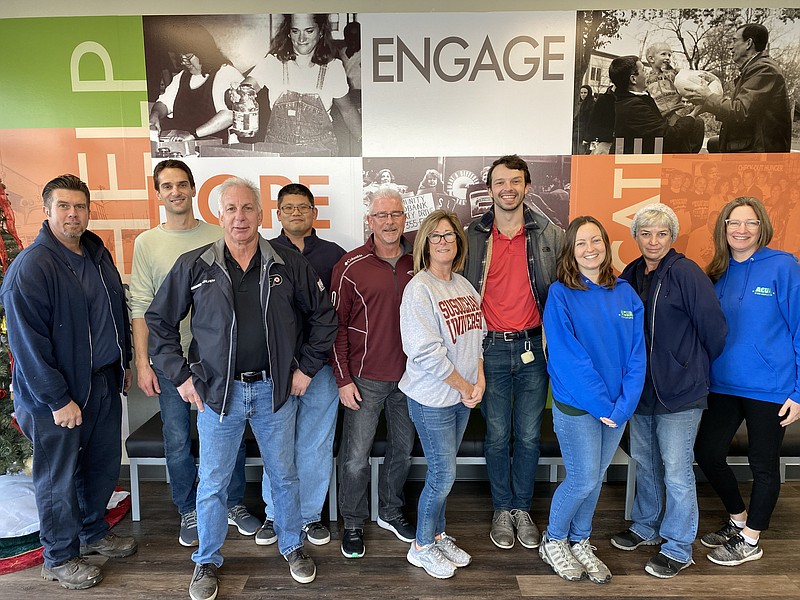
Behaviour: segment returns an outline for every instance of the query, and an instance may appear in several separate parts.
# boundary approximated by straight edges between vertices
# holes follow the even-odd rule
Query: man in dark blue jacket
[[[130,387],[130,327],[121,279],[110,255],[98,236],[88,230],[90,197],[87,185],[74,175],[64,175],[47,183],[43,190],[44,213],[48,217],[34,243],[20,253],[7,272],[0,295],[6,311],[10,349],[14,357],[13,379],[15,412],[22,430],[34,446],[33,476],[44,556],[43,579],[58,580],[65,589],[91,588],[103,579],[99,568],[84,561],[81,555],[97,553],[116,558],[132,555],[138,549],[135,539],[111,534],[103,515],[119,476],[121,453],[121,393]]]
[[[611,538],[611,544],[621,550],[631,551],[642,545],[661,545],[660,552],[646,563],[645,572],[660,578],[673,577],[692,564],[692,546],[698,527],[698,510],[693,465],[694,459],[693,448],[701,413],[707,406],[710,364],[723,350],[727,333],[727,324],[710,280],[694,262],[671,248],[679,232],[678,218],[665,204],[651,204],[640,209],[633,218],[631,230],[642,255],[627,266],[621,276],[633,286],[645,303],[645,332],[648,366],[643,392],[630,426],[630,452],[636,463],[636,495],[631,517],[633,521],[631,528]]]
[[[199,545],[192,558],[196,564],[189,590],[192,600],[214,600],[218,591],[217,569],[223,564],[221,550],[227,531],[227,491],[240,441],[248,421],[256,438],[271,485],[279,550],[289,564],[291,576],[300,583],[311,583],[317,574],[313,560],[304,553],[298,479],[294,459],[297,397],[304,394],[310,381],[325,364],[336,333],[336,317],[324,286],[306,259],[293,249],[271,244],[259,235],[262,213],[259,189],[244,179],[230,178],[219,187],[219,217],[225,234],[221,240],[186,253],[179,257],[144,315],[150,332],[149,350],[154,366],[174,383],[183,400],[197,406],[200,443],[199,483],[196,503]],[[186,357],[182,352],[179,324],[191,310],[192,341]]]

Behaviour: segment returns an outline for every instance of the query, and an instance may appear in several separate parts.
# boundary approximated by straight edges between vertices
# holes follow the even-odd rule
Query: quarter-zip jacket
[[[181,255],[162,284],[145,316],[150,331],[149,352],[155,367],[164,373],[173,384],[179,386],[191,376],[196,390],[205,404],[222,417],[225,413],[235,373],[238,328],[254,325],[237,321],[234,309],[232,283],[225,264],[225,238]],[[292,371],[297,368],[312,378],[325,363],[336,332],[335,315],[323,285],[306,259],[292,249],[276,246],[259,237],[258,250],[261,254],[260,281],[260,297],[273,387],[272,410],[277,411],[287,400],[291,386]],[[192,341],[186,359],[181,352],[179,325],[191,308]],[[303,340],[303,323],[309,324],[308,338]]]
[[[57,411],[73,401],[84,408],[91,391],[92,369],[92,349],[88,303],[82,284],[63,253],[67,251],[49,229],[49,221],[44,221],[36,240],[21,252],[12,263],[3,281],[0,297],[6,311],[9,342],[14,358],[13,379],[15,405],[30,411]],[[131,334],[122,281],[109,252],[96,234],[86,230],[81,237],[81,242],[94,267],[98,269],[108,300],[120,353],[118,380],[120,393],[124,386],[124,370],[131,360]]]
[[[376,255],[373,235],[365,244],[344,255],[334,268],[332,276],[331,297],[338,316],[338,331],[334,348],[332,363],[338,388],[352,383],[352,376],[387,382],[399,382],[405,370],[406,357],[403,352],[400,328],[400,306],[405,286],[413,277],[413,261],[410,244],[401,237],[402,254],[394,267]]]
[[[728,329],[726,321],[709,278],[694,262],[671,248],[660,262],[654,274],[645,303],[645,325],[647,332],[648,375],[652,380],[658,401],[672,413],[707,396],[709,389],[709,370],[711,362],[722,353]],[[635,288],[636,271],[645,259],[640,257],[629,264],[620,276]]]
[[[563,242],[564,234],[562,230],[547,219],[526,206],[523,211],[528,271],[531,288],[540,314],[543,315],[548,289],[551,283],[556,280],[556,260]],[[495,213],[493,207],[480,218],[470,224],[467,230],[468,246],[467,258],[463,274],[483,298],[485,291],[486,278],[491,260],[492,248],[491,237]]]

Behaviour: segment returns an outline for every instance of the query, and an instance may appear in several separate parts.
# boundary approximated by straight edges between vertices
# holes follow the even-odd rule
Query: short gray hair
[[[383,186],[378,188],[378,190],[373,193],[369,203],[368,212],[370,215],[372,212],[372,207],[377,200],[385,198],[398,200],[402,205],[403,201],[402,196],[395,188],[388,186]]]
[[[633,237],[636,238],[639,230],[644,227],[659,226],[667,226],[670,232],[671,243],[677,239],[679,232],[679,223],[678,218],[673,210],[667,205],[660,203],[653,203],[640,208],[635,214],[632,220],[630,228]]]
[[[251,181],[247,179],[239,177],[231,177],[223,182],[219,187],[219,199],[220,211],[221,211],[224,195],[232,188],[241,186],[246,188],[251,192],[254,201],[259,211],[262,211],[261,194],[260,188]]]

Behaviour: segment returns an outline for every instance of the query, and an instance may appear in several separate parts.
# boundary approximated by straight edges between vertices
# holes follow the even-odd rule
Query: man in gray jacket
[[[482,217],[471,224],[467,231],[469,251],[464,275],[480,293],[488,332],[484,342],[484,367],[486,387],[481,408],[486,424],[485,455],[494,509],[490,538],[501,549],[511,549],[517,538],[525,548],[538,548],[542,537],[529,514],[539,456],[540,430],[549,381],[543,349],[541,321],[549,285],[556,279],[556,261],[563,239],[563,231],[547,219],[524,205],[523,200],[531,182],[528,164],[518,156],[510,155],[495,160],[487,175],[487,186],[494,205]],[[509,450],[513,430],[513,464]]]
[[[217,570],[222,564],[221,548],[227,531],[227,491],[244,427],[248,420],[258,443],[271,483],[279,550],[289,563],[291,576],[300,583],[311,583],[317,574],[313,560],[303,552],[299,491],[294,456],[296,396],[303,394],[311,378],[324,366],[336,333],[336,317],[323,285],[307,261],[294,250],[269,244],[258,232],[262,214],[259,188],[244,179],[230,178],[221,185],[219,202],[223,239],[180,256],[145,314],[150,333],[149,350],[154,366],[175,384],[183,400],[197,406],[200,443],[199,482],[196,499],[199,545],[192,558],[196,564],[189,590],[191,600],[213,600],[218,592]],[[191,309],[192,339],[186,359],[181,351],[179,323]]]

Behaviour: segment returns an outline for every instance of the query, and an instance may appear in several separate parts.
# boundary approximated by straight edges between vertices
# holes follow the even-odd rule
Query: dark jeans
[[[708,407],[701,420],[695,447],[695,459],[723,503],[729,514],[739,514],[747,508],[741,495],[736,477],[726,460],[731,441],[743,420],[747,424],[748,440],[748,459],[753,479],[747,522],[747,526],[758,531],[768,530],[770,518],[777,502],[780,490],[780,451],[785,431],[778,416],[781,405],[769,402],[729,395],[712,393],[708,396]]]
[[[540,451],[540,433],[549,382],[541,335],[530,338],[530,348],[535,357],[535,361],[525,364],[520,357],[526,350],[526,339],[505,341],[487,336],[484,341],[484,368],[486,388],[481,405],[481,410],[486,423],[485,456],[488,475],[490,482],[494,510],[530,509]],[[511,441],[513,431],[513,463],[511,457]]]
[[[379,516],[386,521],[399,517],[405,504],[403,490],[411,464],[410,456],[415,437],[415,430],[409,414],[406,396],[398,389],[398,382],[386,382],[352,377],[362,399],[359,410],[345,409],[341,452],[339,502],[345,528],[361,528],[369,516],[367,496],[370,473],[369,459],[381,410],[385,410],[387,426],[387,441],[385,457],[379,473]]]
[[[40,524],[40,539],[44,548],[44,562],[47,567],[58,566],[80,554],[80,544],[92,543],[106,536],[109,527],[104,518],[108,501],[118,481],[121,461],[121,404],[117,381],[118,369],[109,369],[92,376],[91,396],[82,409],[82,424],[72,429],[55,425],[51,411],[46,408],[30,412],[22,407],[16,406],[16,415],[22,431],[34,444],[33,479]]]

